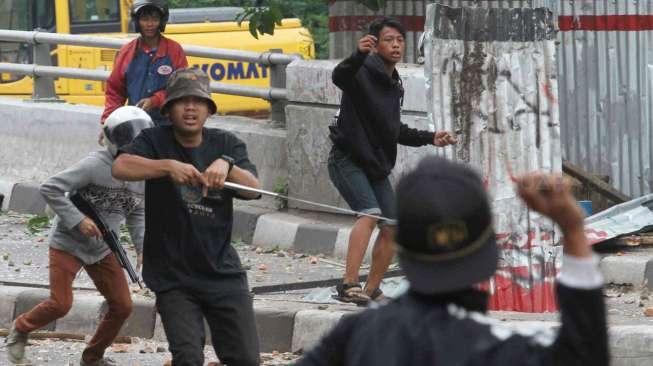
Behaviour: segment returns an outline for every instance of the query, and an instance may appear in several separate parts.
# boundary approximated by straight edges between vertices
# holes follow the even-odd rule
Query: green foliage
[[[28,219],[26,227],[28,232],[33,235],[37,234],[43,230],[50,227],[50,222],[49,218],[45,215],[37,215]]]
[[[280,6],[276,1],[271,0],[271,6],[266,8],[260,7],[246,7],[244,11],[237,16],[237,20],[239,25],[245,20],[249,20],[249,30],[254,38],[258,39],[258,34],[267,34],[274,35],[274,30],[276,25],[280,25],[283,18]]]
[[[287,178],[283,177],[278,177],[273,188],[273,192],[282,195],[287,196],[288,192],[288,183]],[[288,203],[286,199],[280,198],[275,198],[277,205],[278,209],[286,208]]]

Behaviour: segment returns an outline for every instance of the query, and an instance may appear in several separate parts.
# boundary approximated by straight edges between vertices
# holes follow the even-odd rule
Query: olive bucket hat
[[[209,86],[209,78],[204,72],[196,68],[186,68],[176,70],[171,74],[167,82],[166,88],[167,96],[161,108],[161,114],[167,114],[175,100],[188,96],[193,96],[205,99],[209,105],[210,113],[213,114],[217,112],[217,106],[211,98]]]

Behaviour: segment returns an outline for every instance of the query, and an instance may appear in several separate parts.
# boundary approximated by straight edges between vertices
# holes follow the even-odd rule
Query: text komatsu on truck
[[[280,49],[285,53],[296,53],[307,59],[314,58],[314,46],[312,37],[307,29],[303,27],[298,19],[284,19],[282,25],[276,28],[273,36],[260,35],[258,41],[249,33],[247,21],[239,25],[233,20],[243,9],[234,7],[220,7],[218,8],[171,9],[170,20],[165,31],[166,36],[182,44],[263,52],[272,49]],[[0,29],[22,30],[29,31],[37,29],[50,32],[91,35],[130,39],[138,36],[134,32],[129,11],[132,0],[0,0]],[[266,66],[253,63],[192,57],[188,56],[190,67],[198,67],[205,71],[213,81],[261,87],[269,86],[269,72]],[[51,45],[52,62],[54,66],[107,70],[111,70],[117,50],[77,46]],[[60,98],[72,103],[104,105],[105,82],[59,78],[55,82],[55,91]],[[212,94],[221,114],[261,114],[269,109],[269,103],[261,99],[219,94]],[[32,94],[32,77],[6,74],[0,74],[0,96],[15,96],[27,98]],[[20,43],[0,42],[0,62],[32,64],[32,50],[29,44]]]

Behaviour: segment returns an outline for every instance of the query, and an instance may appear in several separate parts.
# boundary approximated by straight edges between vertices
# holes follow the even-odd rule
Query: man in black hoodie
[[[556,285],[556,296],[560,311],[560,327],[556,330],[533,326],[510,327],[500,320],[486,316],[488,293],[477,289],[477,284],[492,277],[497,269],[498,253],[493,227],[490,203],[479,175],[467,167],[436,157],[427,157],[420,162],[415,170],[403,177],[397,186],[398,245],[399,261],[410,284],[408,292],[384,306],[345,316],[313,349],[308,351],[295,366],[353,366],[374,365],[397,366],[457,365],[474,366],[516,365],[533,366],[561,365],[570,366],[606,366],[609,362],[606,314],[602,288],[603,280],[598,266],[599,260],[588,244],[584,234],[582,212],[570,190],[570,184],[559,175],[532,173],[516,178],[516,190],[528,207],[552,219],[562,231],[564,254]]]
[[[433,145],[441,147],[456,143],[456,139],[449,132],[441,131],[437,133],[413,129],[402,123],[400,114],[404,91],[395,65],[401,61],[405,48],[405,31],[401,23],[394,18],[382,17],[371,23],[368,34],[359,40],[357,50],[333,69],[332,81],[343,91],[337,123],[330,127],[333,145],[328,162],[329,175],[334,185],[352,209],[370,215],[384,217],[395,221],[395,197],[388,178],[395,164],[398,144],[413,146]],[[365,305],[371,299],[379,301],[383,297],[379,284],[393,257],[394,222],[387,222],[368,216],[361,216],[357,220],[350,233],[343,283],[337,287],[339,300]],[[378,223],[380,230],[373,249],[372,264],[365,290],[361,288],[358,277],[361,264],[374,228]]]

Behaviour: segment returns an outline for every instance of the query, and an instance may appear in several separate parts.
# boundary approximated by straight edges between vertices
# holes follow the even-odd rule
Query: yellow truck
[[[280,49],[285,53],[296,53],[305,58],[314,58],[314,43],[309,31],[303,27],[298,19],[285,19],[275,30],[274,35],[260,35],[258,40],[250,35],[247,21],[239,26],[233,19],[243,9],[234,7],[171,9],[170,19],[164,34],[183,45],[193,45],[263,52],[272,49]],[[136,37],[129,12],[132,0],[0,0],[0,29],[22,30],[31,31],[37,29],[56,33],[79,34],[129,39]],[[213,81],[261,87],[269,87],[269,72],[266,66],[253,63],[192,57],[188,57],[189,66],[203,69]],[[92,69],[111,70],[117,50],[65,45],[51,47],[52,65],[57,66]],[[55,83],[55,91],[59,97],[71,103],[104,105],[105,82],[59,78]],[[219,107],[219,113],[252,115],[264,113],[269,110],[269,103],[261,99],[219,94],[212,95]],[[0,95],[28,98],[32,94],[32,78],[18,75],[0,74]],[[0,42],[0,62],[23,63],[32,63],[32,52],[29,44]]]

